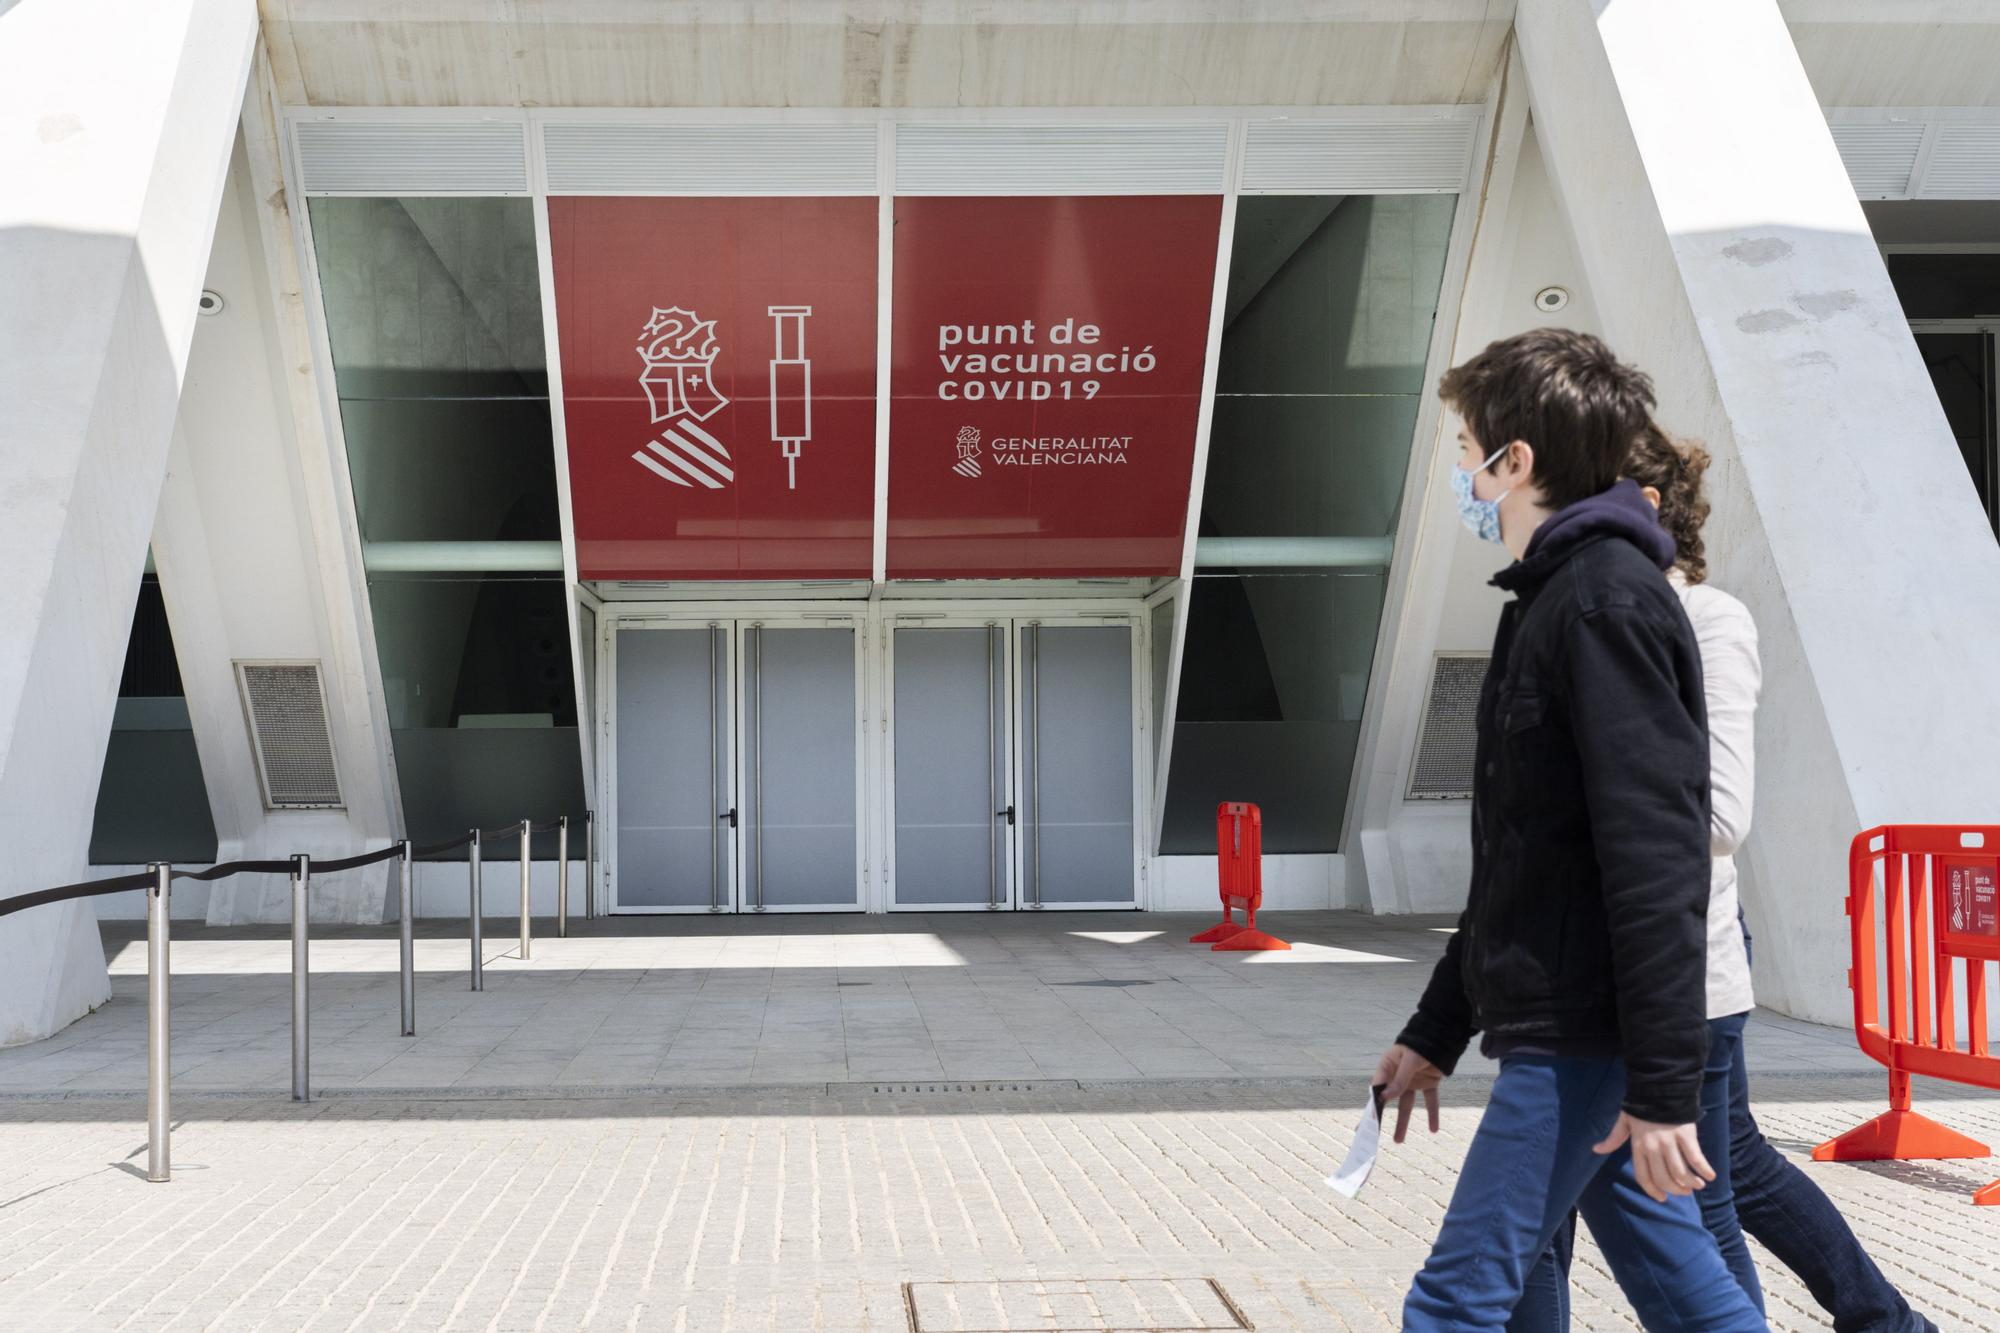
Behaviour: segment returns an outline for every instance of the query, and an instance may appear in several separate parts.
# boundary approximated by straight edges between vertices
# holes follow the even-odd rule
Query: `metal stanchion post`
[[[310,857],[304,853],[292,856],[291,902],[292,950],[292,1098],[296,1101],[309,1101],[309,1009],[308,898],[310,875]]]
[[[401,844],[400,893],[400,944],[401,1018],[402,1036],[415,1036],[413,913],[413,843],[406,838]]]
[[[530,900],[531,878],[531,822],[525,819],[520,823],[520,954],[523,961],[527,961],[531,955],[531,905]]]
[[[568,886],[568,816],[558,816],[557,827],[557,933],[559,937],[567,937]]]
[[[596,871],[594,833],[594,811],[587,810],[585,816],[585,909],[587,918],[594,919],[597,915]]]
[[[155,880],[148,894],[148,1181],[167,1182],[171,1175],[170,1141],[170,866],[164,862],[150,865]]]
[[[469,909],[470,971],[470,989],[475,992],[483,990],[483,910],[481,876],[481,860],[482,840],[480,830],[474,827],[471,831],[469,855],[470,902]]]

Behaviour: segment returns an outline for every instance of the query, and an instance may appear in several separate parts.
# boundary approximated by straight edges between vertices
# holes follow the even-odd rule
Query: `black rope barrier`
[[[359,854],[339,860],[315,861],[310,865],[313,873],[331,873],[354,869],[401,856],[401,844],[393,844],[376,852]]]
[[[0,917],[41,905],[147,887],[153,883],[154,875],[150,872],[137,872],[130,874],[60,886],[0,900]]]
[[[154,873],[145,871],[64,885],[0,899],[0,917],[41,906],[69,900],[145,888],[154,883]],[[214,865],[202,871],[171,870],[170,879],[207,882],[242,873],[291,874],[294,864],[289,860],[241,860]],[[412,850],[412,858],[425,858],[471,844],[475,831],[483,840],[522,836],[522,825],[512,824],[489,830],[477,830]],[[331,873],[359,868],[397,858],[403,853],[400,842],[376,851],[340,859],[311,862],[310,869],[317,873]],[[559,819],[529,825],[530,833],[555,832],[561,827]]]
[[[472,830],[455,837],[433,844],[413,849],[413,857],[417,859],[425,859],[456,848],[470,845],[474,836]]]
[[[171,878],[202,882],[214,881],[237,873],[262,873],[289,874],[292,868],[291,863],[285,860],[246,860],[218,864],[203,871],[176,870]]]

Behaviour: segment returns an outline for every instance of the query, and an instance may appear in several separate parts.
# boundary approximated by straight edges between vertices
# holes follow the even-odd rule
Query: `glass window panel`
[[[1456,198],[1443,195],[1365,197],[1252,196],[1241,199],[1232,257],[1200,536],[1385,536],[1393,533],[1417,415],[1426,392],[1426,362]]]
[[[495,198],[318,198],[310,201],[310,217],[356,507],[364,541],[552,541],[560,538],[539,276],[531,201]],[[579,826],[585,805],[564,585],[560,580],[474,574],[462,576],[376,576],[368,584],[408,835],[419,842],[443,840],[475,824],[488,827],[568,813]],[[554,835],[537,837],[535,855],[553,856]]]
[[[555,540],[560,536],[538,271],[530,200],[492,198],[314,198],[310,215],[354,494],[364,541],[477,540]]]
[[[158,579],[147,574],[141,584],[96,804],[88,860],[97,865],[142,864],[157,860],[204,864],[215,860],[217,839]]]
[[[1995,511],[1995,441],[1991,335],[1983,332],[1919,333],[1916,341],[1983,506],[1991,516]]]
[[[1430,387],[1427,362],[1456,198],[1444,195],[1328,197],[1250,196],[1240,200],[1224,318],[1217,395],[1198,536],[1205,538],[1370,539],[1385,549],[1395,534],[1416,424]],[[1192,585],[1164,818],[1163,853],[1213,853],[1214,806],[1221,800],[1252,800],[1264,808],[1264,846],[1272,852],[1337,852],[1386,586],[1386,570],[1376,567],[1227,572],[1203,564]]]
[[[420,843],[444,840],[474,825],[489,827],[568,814],[578,839],[585,807],[574,686],[570,669],[564,586],[560,579],[475,575],[459,577],[380,576],[370,580],[370,598],[408,836]],[[537,836],[535,855],[554,857],[554,834]],[[570,854],[581,857],[580,841]]]
[[[1886,255],[1887,267],[1905,314],[1909,319],[1956,319],[2000,316],[2000,253],[1903,253]]]
[[[1197,577],[1192,585],[1161,849],[1164,854],[1213,854],[1215,806],[1225,800],[1256,802],[1263,810],[1263,847],[1273,853],[1337,851],[1387,578],[1378,573]]]

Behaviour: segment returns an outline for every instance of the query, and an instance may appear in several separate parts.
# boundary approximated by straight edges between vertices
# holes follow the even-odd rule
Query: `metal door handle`
[[[1007,821],[1009,827],[1014,827],[1016,820],[1016,808],[1012,804],[995,812],[995,818],[1004,817]]]
[[[732,808],[724,812],[718,812],[717,820],[727,820],[729,827],[733,829],[738,826],[738,809]]]

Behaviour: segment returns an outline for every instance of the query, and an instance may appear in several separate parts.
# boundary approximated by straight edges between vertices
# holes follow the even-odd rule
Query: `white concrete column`
[[[318,541],[308,491],[332,492],[335,478],[302,455],[284,367],[287,324],[299,307],[272,297],[267,246],[293,247],[289,230],[266,236],[261,218],[271,206],[253,183],[247,143],[239,143],[219,212],[205,283],[225,300],[221,312],[201,319],[190,350],[168,472],[151,543],[218,835],[218,857],[279,860],[304,851],[317,863],[388,845],[395,835],[381,757],[373,748],[366,713],[351,727],[334,663],[360,656],[351,623],[331,615],[322,589],[328,580],[346,577],[343,541]],[[236,660],[312,660],[322,663],[343,806],[331,810],[268,811],[264,808],[234,671]],[[244,875],[215,882],[206,898],[206,920],[215,925],[285,921],[290,915],[289,880],[282,876]],[[314,920],[380,923],[394,875],[376,866],[313,879]],[[244,114],[246,142],[265,113],[254,75]],[[319,430],[316,399],[307,426]]]
[[[299,577],[286,583],[292,608],[310,617],[323,670],[330,731],[341,779],[347,826],[336,835],[303,811],[267,823],[267,845],[286,840],[304,851],[311,836],[344,838],[346,851],[378,847],[405,834],[391,733],[368,599],[358,522],[334,397],[331,356],[310,334],[307,308],[318,300],[301,238],[306,230],[305,201],[295,196],[286,178],[280,142],[283,131],[279,93],[267,50],[260,47],[243,112],[244,245],[259,273],[261,336],[277,398],[270,407],[284,447],[288,495],[271,490],[268,503],[284,512],[302,559]],[[361,922],[389,920],[395,876],[379,866],[324,886],[318,901],[330,920]],[[273,910],[289,911],[278,899],[253,895],[212,900],[210,919],[213,924],[274,919]]]
[[[1860,828],[1883,822],[1993,821],[2000,798],[2000,558],[1775,0],[1520,0],[1516,26],[1537,129],[1610,342],[1656,377],[1665,425],[1705,440],[1716,457],[1709,542],[1714,582],[1745,599],[1760,625],[1765,669],[1755,827],[1743,858],[1761,1001],[1818,1021],[1849,1022],[1846,846]]]
[[[0,337],[0,577],[0,894],[23,892],[85,875],[88,838],[133,604],[157,502],[203,274],[258,23],[250,0],[24,0],[0,11]],[[108,997],[108,984],[89,903],[43,908],[0,920],[0,1045],[48,1035]]]

